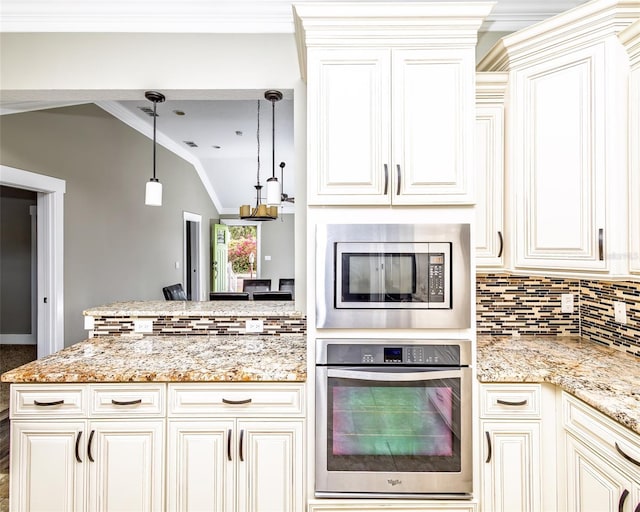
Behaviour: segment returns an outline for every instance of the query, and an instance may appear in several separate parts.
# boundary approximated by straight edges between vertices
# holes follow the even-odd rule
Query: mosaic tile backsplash
[[[558,335],[579,335],[594,341],[640,357],[640,283],[631,281],[611,282],[607,281],[535,276],[521,276],[506,274],[478,274],[476,282],[477,290],[477,334],[482,335],[528,335],[535,334]],[[574,294],[574,312],[570,313],[561,313],[561,294]],[[614,302],[624,302],[626,306],[627,324],[615,322]]]
[[[217,317],[204,316],[200,317],[194,316],[145,316],[144,320],[153,320],[153,332],[148,335],[232,335],[245,334],[246,320],[252,318],[246,316],[240,317],[233,316]],[[93,336],[114,336],[134,334],[134,323],[139,317],[117,316],[96,316],[93,331]],[[255,317],[263,321],[263,331],[260,335],[306,334],[306,318],[282,316],[264,317]]]

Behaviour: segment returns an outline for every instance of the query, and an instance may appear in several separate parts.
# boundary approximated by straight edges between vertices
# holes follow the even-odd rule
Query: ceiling
[[[104,0],[72,0],[43,2],[39,0],[2,0],[2,16],[0,20],[0,32],[93,32],[290,33],[294,32],[291,7],[292,3],[310,3],[318,0],[201,0],[180,1],[130,0],[121,3]],[[239,204],[254,204],[257,167],[257,97],[262,97],[262,91],[254,91],[248,100],[246,93],[231,94],[228,99],[212,101],[186,100],[168,100],[157,105],[157,138],[159,143],[191,162],[210,183],[209,191],[220,214],[236,214]],[[585,0],[499,0],[481,28],[478,43],[487,49],[501,36],[582,4]],[[293,147],[293,100],[291,91],[284,91],[284,99],[275,103],[275,173],[280,179],[279,164],[283,160],[286,164],[283,176],[285,194],[294,196],[296,168]],[[154,107],[150,101],[142,97],[139,101],[96,102],[99,106],[146,135],[151,137],[153,117],[140,109]],[[263,184],[272,172],[271,143],[271,103],[263,98],[261,102],[260,155],[260,179]],[[63,106],[59,104],[39,101],[16,104],[0,102],[0,113],[5,114]],[[294,212],[294,205],[286,202],[283,212]],[[185,141],[193,142],[197,147],[190,147]],[[158,162],[158,172],[163,165]]]

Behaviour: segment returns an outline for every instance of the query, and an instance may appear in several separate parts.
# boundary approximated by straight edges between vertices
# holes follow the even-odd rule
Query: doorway
[[[184,273],[185,291],[188,300],[197,301],[201,300],[201,259],[200,251],[201,235],[201,216],[190,212],[184,212],[183,219],[184,217]]]

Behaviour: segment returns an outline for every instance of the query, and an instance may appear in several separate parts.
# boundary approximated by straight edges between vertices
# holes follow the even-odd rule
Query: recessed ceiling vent
[[[193,141],[183,141],[184,144],[192,148],[195,148],[199,146]]]
[[[154,117],[154,113],[153,109],[146,106],[140,106],[137,108],[150,117]],[[157,115],[156,113],[156,117],[159,117],[158,113]]]

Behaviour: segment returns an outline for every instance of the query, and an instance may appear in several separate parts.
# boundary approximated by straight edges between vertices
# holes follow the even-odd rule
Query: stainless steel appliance
[[[316,376],[316,497],[327,497],[470,498],[472,490],[471,389],[471,342],[467,340],[387,340],[317,339]]]
[[[323,328],[468,328],[470,323],[470,229],[468,224],[323,224],[316,227],[317,260],[316,265],[316,326]]]

